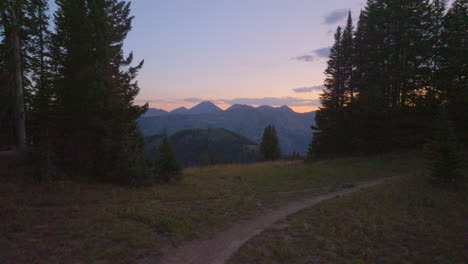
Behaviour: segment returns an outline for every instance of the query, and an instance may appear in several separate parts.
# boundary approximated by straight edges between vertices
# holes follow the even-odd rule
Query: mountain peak
[[[222,109],[217,106],[213,103],[209,101],[204,101],[193,107],[189,110],[190,114],[199,114],[215,112],[222,111]]]
[[[247,110],[254,109],[254,107],[247,105],[239,104],[235,104],[233,105],[226,110],[226,111],[239,110]]]
[[[195,107],[202,105],[209,106],[217,106],[215,104],[210,101],[204,101],[200,103],[196,106]]]
[[[168,112],[164,110],[155,108],[148,108],[148,109],[143,115],[143,117],[162,116],[168,114]]]
[[[169,112],[169,113],[174,114],[184,114],[189,110],[185,107],[182,107],[175,109]]]
[[[291,112],[295,112],[289,107],[290,106],[284,105],[279,108],[279,109],[283,111]]]
[[[274,109],[274,107],[267,105],[260,105],[262,106],[258,106],[257,109],[262,110],[269,110]]]

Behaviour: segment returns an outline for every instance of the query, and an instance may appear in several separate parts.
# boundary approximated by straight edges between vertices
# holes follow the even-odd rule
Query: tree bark
[[[19,151],[25,150],[26,135],[25,128],[25,106],[24,102],[23,81],[22,70],[20,41],[19,36],[19,22],[15,12],[14,8],[10,8],[12,23],[12,39],[11,37],[13,52],[14,73],[15,83],[15,98],[14,115],[15,119],[16,141],[16,146]]]

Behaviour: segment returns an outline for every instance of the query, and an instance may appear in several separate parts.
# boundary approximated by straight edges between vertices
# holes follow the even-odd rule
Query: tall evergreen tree
[[[463,161],[461,153],[462,153],[460,146],[454,132],[453,126],[451,122],[448,118],[447,111],[443,108],[435,122],[435,127],[432,139],[425,146],[425,152],[426,158],[429,164],[429,171],[431,178],[437,185],[441,185],[447,187],[463,187],[464,183],[464,178],[460,169]]]
[[[353,60],[354,48],[354,41],[353,37],[354,33],[354,28],[353,24],[351,11],[349,11],[346,26],[344,29],[341,40],[341,47],[343,55],[342,54],[343,60],[343,85],[345,90],[344,95],[343,104],[348,105],[354,101],[354,92],[355,94],[354,88],[352,84]]]
[[[125,57],[122,49],[124,40],[131,28],[133,18],[130,14],[130,2],[119,0],[79,0],[75,1],[57,0],[58,9],[54,16],[56,27],[52,40],[51,52],[55,63],[55,80],[60,130],[63,136],[57,143],[58,150],[63,157],[62,166],[84,173],[97,176],[103,180],[126,184],[138,184],[147,182],[151,175],[145,155],[143,140],[136,124],[136,119],[146,111],[147,106],[133,106],[135,96],[139,93],[138,84],[134,80],[143,62],[134,67],[130,66],[133,60],[133,54]]]
[[[27,88],[27,113],[28,141],[33,159],[36,163],[39,170],[38,176],[43,179],[49,179],[50,175],[53,171],[54,154],[53,145],[53,140],[56,136],[55,111],[55,96],[52,84],[52,79],[50,49],[50,39],[51,33],[49,29],[49,21],[47,0],[29,0],[26,10],[28,17],[27,30],[28,36],[26,46],[27,61],[26,74],[29,80]]]
[[[7,2],[2,1],[0,4],[0,150],[5,149],[14,144],[14,140],[12,138],[14,130],[12,129],[14,118],[13,120],[12,110],[14,105],[13,92],[10,82],[11,78],[8,59],[9,51],[9,46],[6,40],[7,28],[5,11],[6,13]]]
[[[449,117],[454,123],[456,131],[460,138],[464,141],[468,140],[467,132],[468,130],[468,125],[466,121],[466,114],[468,110],[467,76],[468,60],[468,18],[468,0],[455,0],[445,16],[443,24],[444,30],[442,34],[443,47],[441,50],[442,56],[441,63],[440,76],[443,89],[443,97],[447,105]]]
[[[0,10],[3,38],[2,45],[4,49],[3,58],[6,68],[5,79],[6,77],[5,90],[6,94],[11,103],[6,106],[3,111],[5,116],[6,122],[10,127],[8,129],[13,131],[15,145],[20,151],[25,150],[26,138],[25,118],[24,87],[24,53],[22,49],[24,40],[24,32],[23,27],[25,20],[25,13],[26,1],[20,0],[18,1],[4,1],[0,6]]]
[[[325,83],[326,90],[321,94],[321,101],[323,106],[332,109],[336,110],[342,108],[345,102],[344,99],[345,95],[344,76],[344,61],[342,45],[342,31],[341,27],[338,27],[334,37],[335,41],[333,46],[330,51],[329,59],[327,63],[328,67],[325,71],[326,78]]]
[[[47,14],[48,10],[47,0],[29,0],[27,10],[29,20],[27,28],[28,30],[28,40],[26,44],[27,52],[27,74],[30,80],[27,103],[29,107],[32,133],[34,137],[32,144],[34,144],[36,140],[40,140],[38,134],[47,133],[43,131],[37,131],[43,129],[47,129],[46,123],[51,124],[47,121],[53,111],[51,110],[54,98],[53,89],[51,79],[51,63],[49,51],[50,42],[49,17]]]
[[[278,138],[275,126],[273,125],[269,125],[265,127],[260,146],[260,151],[262,160],[267,161],[272,161],[277,160],[281,158],[281,150],[280,150]]]
[[[351,62],[349,58],[345,58],[345,54],[351,52],[352,40],[352,21],[348,19],[349,23],[347,27],[346,37],[351,39],[344,40],[341,27],[337,28],[334,38],[334,44],[331,49],[329,59],[327,63],[328,66],[325,72],[326,77],[325,82],[325,89],[320,96],[322,107],[317,111],[315,119],[316,125],[313,141],[309,147],[309,158],[315,156],[322,156],[330,152],[337,152],[345,147],[344,143],[350,137],[343,125],[344,115],[344,109],[350,101],[348,97],[350,89],[351,73],[349,65]],[[346,53],[343,45],[346,45]]]
[[[309,149],[310,155],[315,154],[337,153],[347,151],[385,151],[397,147],[405,147],[421,145],[428,134],[435,111],[439,104],[454,102],[448,109],[457,126],[457,131],[466,131],[466,127],[460,122],[468,104],[466,100],[466,36],[466,0],[455,1],[452,8],[444,19],[446,0],[412,0],[404,1],[382,0],[368,0],[365,9],[361,11],[356,30],[353,35],[352,21],[349,16],[346,28],[341,36],[337,33],[326,72],[327,78],[325,82],[326,90],[321,96],[322,106],[316,115],[316,131]]]
[[[429,23],[428,26],[428,31],[429,35],[427,44],[425,48],[427,52],[428,56],[427,64],[425,68],[424,76],[426,77],[426,83],[424,86],[426,91],[424,107],[429,110],[433,109],[437,109],[440,105],[444,103],[444,92],[445,88],[443,83],[442,72],[442,68],[444,43],[443,37],[444,29],[444,24],[443,26],[447,5],[447,0],[433,0],[430,6],[430,10],[428,16]]]
[[[416,106],[420,95],[418,89],[421,85],[420,70],[428,55],[424,53],[427,40],[427,31],[425,27],[428,23],[428,16],[429,4],[427,0],[394,1],[384,0],[368,1],[364,14],[365,34],[361,35],[360,43],[364,44],[363,56],[367,56],[364,80],[360,81],[366,83],[361,89],[364,102],[375,111],[380,107],[388,110],[397,111],[401,109]]]

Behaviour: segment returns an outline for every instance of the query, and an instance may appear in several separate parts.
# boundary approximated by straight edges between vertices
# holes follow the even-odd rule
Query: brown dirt
[[[164,255],[158,263],[163,264],[224,264],[236,250],[248,240],[276,222],[298,211],[318,204],[323,201],[358,191],[360,189],[376,185],[383,182],[385,179],[376,180],[358,184],[354,187],[318,196],[301,201],[290,203],[282,207],[261,216],[248,220],[237,223],[229,229],[216,235],[212,238],[203,240],[197,240],[185,243],[180,247],[167,247],[162,250]]]

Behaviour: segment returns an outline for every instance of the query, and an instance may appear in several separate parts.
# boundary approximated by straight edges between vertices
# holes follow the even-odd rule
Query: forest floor
[[[163,254],[163,249],[182,247],[191,241],[209,239],[237,224],[268,213],[289,203],[328,193],[350,188],[359,183],[392,176],[414,173],[422,167],[421,155],[417,151],[376,156],[330,160],[307,164],[300,162],[278,162],[247,165],[228,165],[186,169],[181,182],[136,189],[123,188],[111,185],[80,183],[65,180],[58,182],[35,184],[8,180],[0,182],[0,263],[157,263]],[[0,162],[0,177],[24,173],[24,165],[3,159]]]

